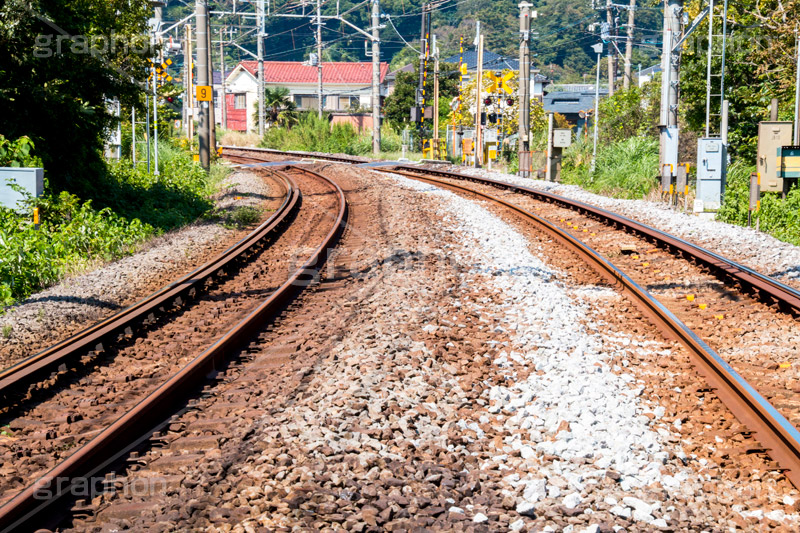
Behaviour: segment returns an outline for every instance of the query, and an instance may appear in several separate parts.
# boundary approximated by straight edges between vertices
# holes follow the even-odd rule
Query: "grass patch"
[[[75,185],[86,194],[81,196],[65,191],[59,193],[49,192],[39,199],[28,199],[28,209],[23,212],[0,208],[0,305],[5,306],[57,282],[67,275],[81,270],[100,261],[107,262],[132,253],[143,241],[164,232],[184,225],[211,211],[214,206],[211,195],[229,170],[216,164],[209,175],[193,161],[189,153],[165,140],[159,147],[159,176],[148,175],[145,164],[134,165],[128,160],[109,164],[105,173],[92,182],[87,180]],[[30,214],[33,206],[40,208],[40,228],[34,227]]]
[[[753,213],[753,225],[758,217],[760,230],[780,240],[800,246],[800,189],[795,187],[789,191],[784,200],[779,193],[762,193],[760,209]],[[755,166],[742,163],[738,160],[728,168],[726,188],[722,204],[717,214],[718,220],[746,227],[749,208],[749,185],[751,173],[756,171]]]
[[[262,210],[253,206],[242,206],[236,208],[232,211],[228,220],[230,224],[240,228],[254,225],[261,220]]]
[[[591,172],[592,143],[590,139],[580,138],[570,148],[565,150],[562,168],[562,179],[564,183],[575,184],[590,191],[618,198],[645,198],[658,184],[655,171],[658,167],[658,141],[649,137],[633,137],[598,148],[595,172]]]

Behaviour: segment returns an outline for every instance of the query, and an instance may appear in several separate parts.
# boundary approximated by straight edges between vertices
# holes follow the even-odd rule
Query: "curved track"
[[[267,324],[276,318],[305,287],[314,282],[326,260],[330,249],[336,245],[347,220],[348,207],[344,192],[336,183],[321,175],[305,169],[297,169],[309,176],[322,181],[334,192],[338,206],[329,231],[299,268],[295,269],[283,284],[214,343],[81,447],[22,491],[0,508],[0,524],[5,532],[22,526],[31,527],[32,522],[46,523],[57,518],[46,509],[63,500],[73,499],[75,487],[91,487],[110,465],[141,445],[143,441],[166,423],[166,417],[182,406],[215,369],[221,366]],[[169,302],[198,288],[203,281],[246,255],[253,245],[277,230],[299,203],[300,193],[293,179],[283,174],[287,188],[287,197],[281,209],[247,238],[225,252],[220,257],[112,318],[85,331],[17,366],[4,373],[7,390],[27,384],[52,369],[54,365],[63,365],[66,357],[76,357],[101,339],[105,342],[113,342],[114,336]]]
[[[697,367],[719,397],[741,422],[753,432],[769,454],[785,471],[787,477],[795,486],[800,487],[800,432],[748,382],[664,305],[606,258],[555,224],[516,205],[490,195],[459,184],[437,178],[472,182],[508,191],[517,192],[582,213],[604,223],[642,237],[656,245],[707,269],[726,283],[795,316],[800,315],[800,292],[778,281],[677,237],[611,212],[549,193],[504,182],[411,165],[385,165],[374,170],[393,172],[479,197],[506,207],[534,222],[557,240],[574,250],[592,267],[611,282],[619,286],[657,326],[689,349]],[[251,151],[275,156],[300,156],[352,163],[364,163],[356,158],[257,150]],[[229,146],[228,150],[250,151]]]

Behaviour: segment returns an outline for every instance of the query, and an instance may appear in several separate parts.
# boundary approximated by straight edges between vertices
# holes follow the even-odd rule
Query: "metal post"
[[[197,44],[197,86],[204,87],[209,85],[208,74],[208,65],[207,0],[197,0],[196,4]],[[199,151],[201,166],[207,170],[210,166],[210,140],[211,128],[209,122],[210,118],[209,101],[198,101],[199,115]]]
[[[662,56],[662,74],[661,113],[660,158],[659,174],[666,164],[671,164],[674,172],[677,165],[677,161],[678,111],[679,59],[678,54],[673,52],[676,41],[680,36],[680,14],[682,10],[683,0],[668,0],[664,12],[664,30]]]
[[[476,101],[476,115],[475,119],[476,123],[475,135],[474,158],[474,165],[476,169],[481,167],[483,151],[481,118],[482,106],[482,96],[483,56],[483,52],[484,44],[483,35],[479,35],[478,40],[477,75],[476,92],[477,90]]]
[[[518,133],[518,156],[520,175],[529,177],[529,164],[523,171],[523,163],[530,160],[530,84],[531,69],[530,58],[530,42],[531,10],[532,4],[524,1],[519,4],[520,12],[520,49],[518,90],[519,110]]]
[[[158,112],[157,108],[158,104],[157,87],[157,77],[155,67],[152,68],[153,84],[153,139],[154,149],[153,147],[154,161],[153,173],[156,177],[160,174],[158,166]]]
[[[317,0],[316,7],[316,38],[318,61],[317,67],[318,81],[318,117],[322,119],[323,113],[323,89],[322,56],[321,12],[321,4],[320,0]]]
[[[186,106],[187,124],[187,137],[191,145],[193,145],[194,131],[194,111],[195,107],[194,102],[194,85],[192,64],[193,60],[192,47],[192,25],[186,24],[186,36],[185,63],[187,71],[187,83],[186,96],[184,100],[184,105]]]
[[[595,93],[594,110],[592,117],[593,121],[593,152],[591,166],[591,172],[594,173],[596,161],[598,133],[599,111],[599,94],[600,76],[602,56],[602,43],[593,46],[597,54],[597,65]]]
[[[797,28],[795,29],[796,41],[796,82],[794,114],[794,120],[795,122],[794,127],[793,144],[796,146],[800,144],[800,35]]]
[[[721,124],[721,140],[723,144],[728,145],[728,136],[729,114],[729,101],[724,99],[722,103]]]
[[[132,145],[131,143],[132,149],[131,153],[132,155],[132,162],[135,168],[136,162],[136,118],[135,103],[132,107],[131,117],[132,116],[131,122],[132,130]]]
[[[706,114],[705,137],[710,137],[711,102],[711,89],[712,85],[711,80],[713,41],[713,28],[714,8],[715,0],[709,0],[708,31],[707,62],[707,78],[706,101]]]
[[[220,98],[221,116],[221,127],[227,130],[226,82],[224,52],[224,35],[226,27],[220,29],[220,44],[219,48],[220,56],[221,80],[222,89]]]
[[[372,0],[372,105],[372,112],[373,130],[372,134],[373,154],[378,155],[381,147],[380,102],[380,30],[379,26],[380,8],[379,0]]]
[[[550,182],[553,178],[552,173],[553,146],[552,148],[553,140],[553,133],[554,115],[552,112],[548,112],[548,121],[547,144],[546,173],[546,180]]]
[[[634,36],[635,18],[636,0],[630,0],[630,6],[628,11],[627,34],[627,38],[625,54],[625,67],[623,85],[624,89],[629,89],[631,85],[632,65],[633,40]]]
[[[608,48],[608,67],[609,89],[609,96],[613,96],[615,88],[615,75],[616,73],[614,57],[614,47],[612,43]],[[607,23],[610,37],[608,38],[613,40],[613,35],[614,19],[612,11],[612,0],[607,0],[606,7]]]
[[[266,115],[264,97],[265,81],[263,56],[264,54],[264,0],[258,0],[257,9],[257,46],[258,68],[258,113],[259,121],[258,130],[260,138],[264,136],[265,130]],[[319,0],[318,1],[318,12],[319,10]]]
[[[418,87],[416,97],[416,104],[420,109],[419,125],[420,135],[420,139],[422,139],[422,127],[424,120],[424,107],[425,101],[424,96],[425,86],[424,88],[425,76],[425,56],[427,48],[427,33],[426,35],[427,12],[428,4],[423,2],[422,9],[421,34],[419,64],[419,72]]]
[[[145,92],[146,108],[146,143],[147,171],[149,175],[151,172],[151,145],[150,122],[150,111],[149,102],[150,100],[148,92]]]
[[[433,109],[433,132],[432,136],[433,150],[432,154],[434,159],[441,157],[438,155],[439,147],[439,71],[439,59],[436,35],[432,35],[432,45],[434,60],[434,86]]]
[[[213,98],[214,94],[213,73],[213,58],[212,54],[213,48],[213,36],[210,24],[210,15],[207,18],[208,52],[207,73],[208,84],[211,88],[212,99],[209,106],[209,123],[210,131],[209,140],[210,150],[212,153],[216,152],[216,112]]]

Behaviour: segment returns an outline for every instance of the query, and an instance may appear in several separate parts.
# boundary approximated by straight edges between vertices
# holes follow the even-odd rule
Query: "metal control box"
[[[12,209],[20,209],[23,207],[21,203],[27,195],[34,197],[39,197],[43,194],[44,186],[43,178],[44,174],[44,168],[4,167],[0,167],[0,206],[6,207]]]
[[[727,169],[727,148],[720,138],[702,138],[698,140],[697,187],[697,199],[702,200],[704,209],[714,210],[719,208],[725,188]]]
[[[562,129],[553,129],[553,147],[558,148],[565,148],[570,147],[572,139],[572,130],[564,128]]]
[[[779,149],[783,146],[792,144],[792,122],[759,122],[757,160],[757,171],[760,176],[762,192],[783,192],[783,181],[779,175],[780,167]]]

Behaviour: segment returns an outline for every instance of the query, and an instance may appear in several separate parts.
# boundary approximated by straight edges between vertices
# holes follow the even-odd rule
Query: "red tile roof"
[[[367,86],[372,84],[372,64],[365,62],[323,62],[323,84],[362,84]],[[305,65],[299,62],[288,62],[264,61],[265,83],[317,83],[317,67]],[[258,61],[241,61],[241,65],[254,76],[257,77]],[[382,62],[380,66],[380,79],[382,83],[388,71],[388,63]]]

